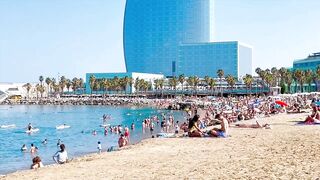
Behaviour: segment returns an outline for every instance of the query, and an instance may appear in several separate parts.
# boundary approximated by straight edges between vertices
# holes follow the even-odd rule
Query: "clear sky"
[[[125,0],[5,0],[0,0],[0,82],[17,82],[38,81],[39,75],[54,77],[64,75],[69,78],[78,77],[84,77],[86,72],[120,72],[125,71],[122,42],[122,30]],[[306,57],[310,53],[320,51],[320,1],[315,0],[216,0],[215,7],[215,41],[230,40],[238,40],[254,47],[253,62],[254,68],[258,66],[263,68],[280,67],[288,67],[292,65],[293,59]]]

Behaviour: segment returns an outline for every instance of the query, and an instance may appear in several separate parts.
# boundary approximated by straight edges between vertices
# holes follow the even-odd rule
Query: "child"
[[[97,147],[99,154],[101,153],[102,149],[101,143],[102,142],[98,141],[98,147]]]

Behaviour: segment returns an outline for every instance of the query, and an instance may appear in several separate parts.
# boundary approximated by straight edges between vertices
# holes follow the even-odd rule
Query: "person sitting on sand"
[[[259,124],[257,120],[256,123],[257,124],[236,124],[235,127],[242,128],[260,128],[271,129],[270,125],[266,123],[267,124]]]
[[[128,143],[127,139],[125,138],[123,134],[121,134],[118,141],[119,148],[126,146]]]
[[[203,133],[198,126],[198,123],[200,116],[196,114],[191,120],[190,118],[188,129],[189,129],[188,136],[191,137],[202,137],[203,135]]]
[[[312,104],[311,107],[312,105],[312,114],[308,116],[304,122],[307,124],[311,124],[315,123],[319,124],[318,123],[320,124],[320,115],[316,104]]]
[[[227,119],[224,118],[221,114],[217,114],[215,118],[216,119],[220,121],[221,121],[221,126],[220,130],[219,128],[214,128],[207,133],[212,137],[224,137],[224,138],[228,137],[228,134],[229,124],[227,120]]]
[[[33,162],[31,166],[31,169],[37,169],[45,166],[43,164],[41,161],[41,158],[38,156],[37,156],[33,158],[32,161]]]
[[[56,163],[61,164],[63,164],[67,162],[68,161],[68,157],[67,152],[65,148],[65,146],[66,145],[62,144],[60,146],[60,151],[58,151],[53,155],[53,159]]]

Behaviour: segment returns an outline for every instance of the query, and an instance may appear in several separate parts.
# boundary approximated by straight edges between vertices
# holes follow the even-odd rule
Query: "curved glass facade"
[[[160,73],[169,76],[175,75],[176,71],[177,63],[179,60],[180,45],[187,43],[197,43],[210,42],[210,32],[212,19],[210,9],[212,7],[211,0],[127,0],[125,13],[124,26],[124,49],[127,72]]]

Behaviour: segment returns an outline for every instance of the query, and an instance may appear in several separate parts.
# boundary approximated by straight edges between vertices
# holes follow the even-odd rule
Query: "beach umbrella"
[[[283,106],[288,106],[288,104],[282,101],[277,100],[277,101],[274,102],[277,104]]]

